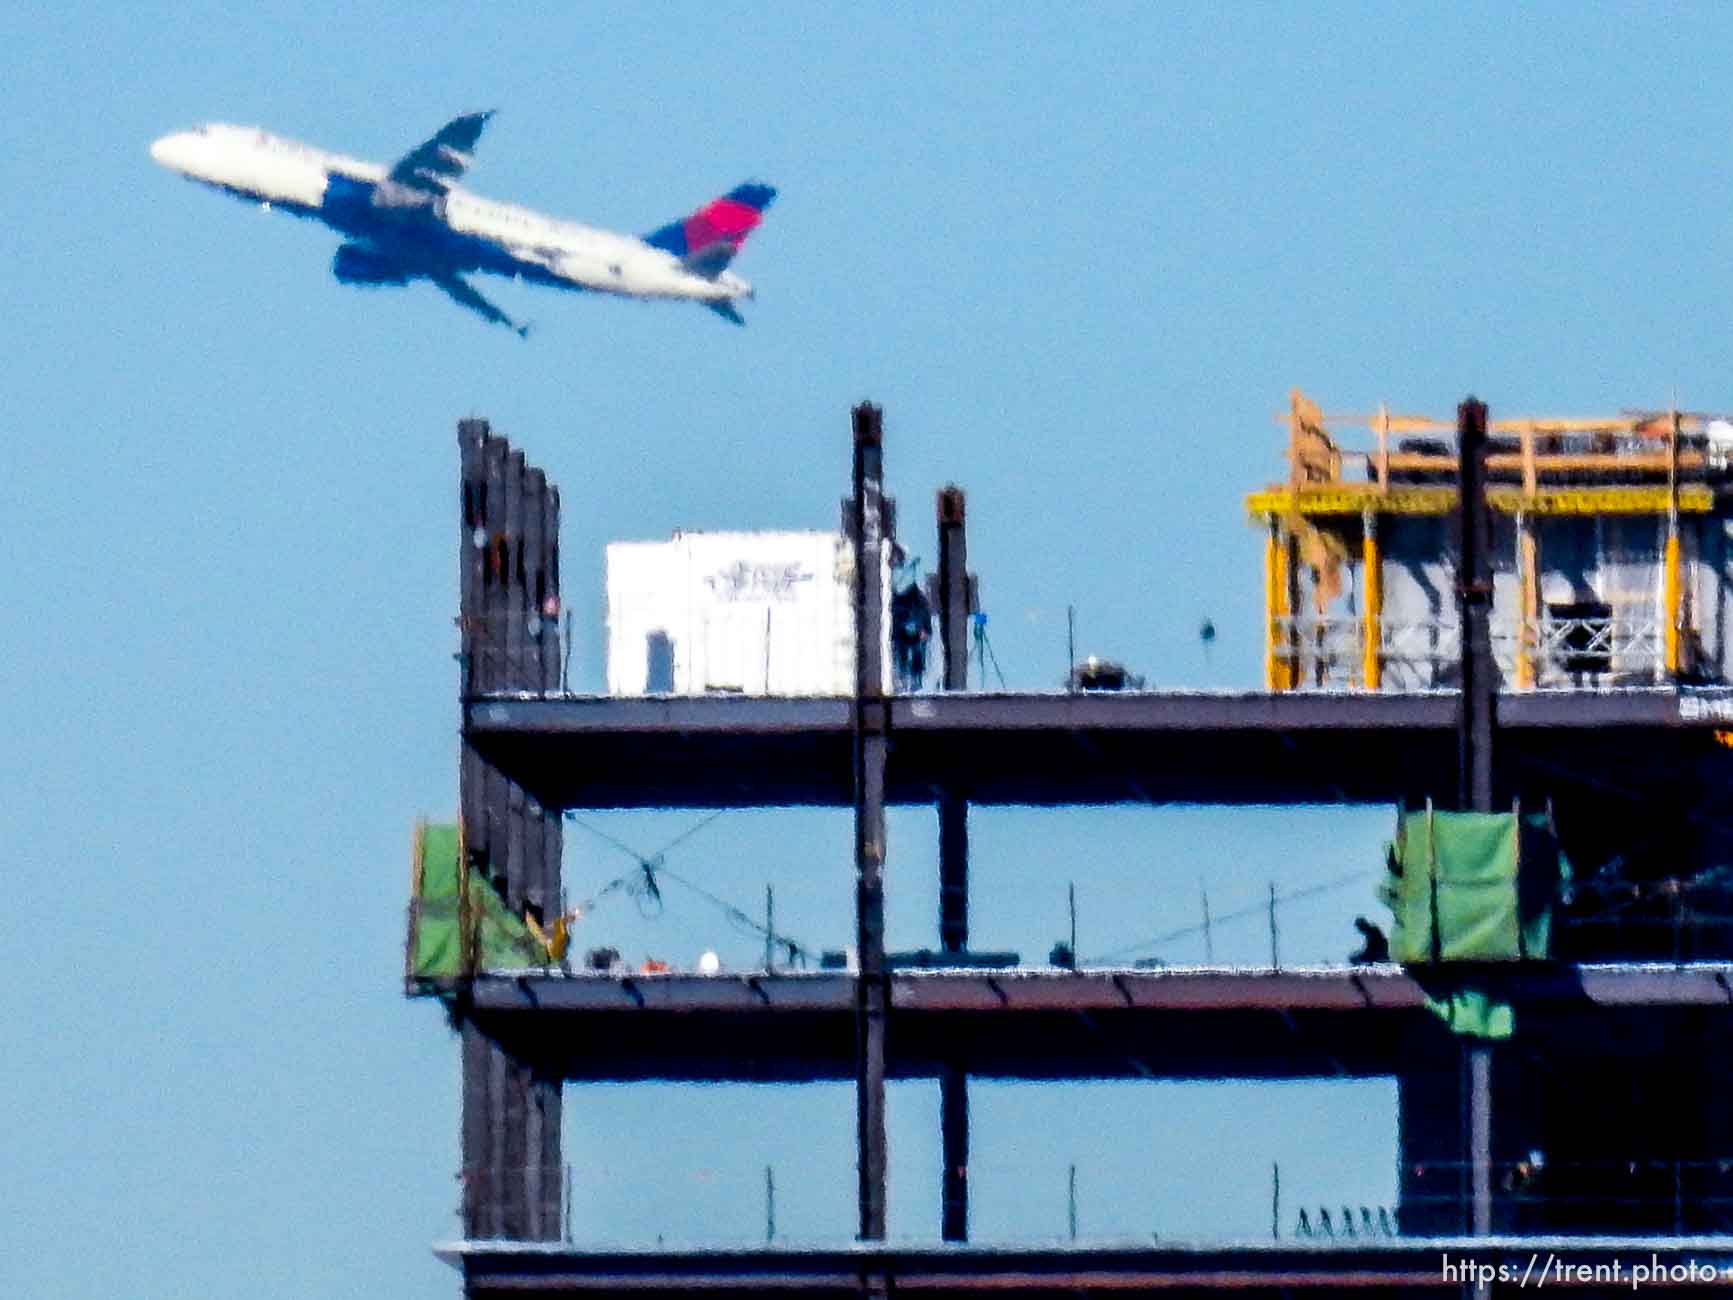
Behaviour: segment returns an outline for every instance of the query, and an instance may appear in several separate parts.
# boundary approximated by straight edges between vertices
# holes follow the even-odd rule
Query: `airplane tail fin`
[[[757,182],[747,182],[702,206],[691,214],[643,236],[644,242],[683,258],[719,243],[726,243],[737,251],[749,235],[761,222],[763,213],[776,196],[774,187]]]

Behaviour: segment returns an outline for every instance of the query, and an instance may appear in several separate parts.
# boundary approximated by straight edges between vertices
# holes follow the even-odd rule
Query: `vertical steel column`
[[[527,619],[524,604],[525,576],[525,460],[521,450],[508,447],[500,464],[504,504],[504,527],[496,545],[498,573],[491,605],[501,638],[503,671],[502,686],[520,690],[532,684],[525,653]],[[513,912],[521,914],[527,904],[536,904],[543,883],[539,869],[525,872],[519,864],[528,864],[527,820],[524,792],[516,783],[503,778],[502,833],[506,841],[505,860],[508,871],[508,902]]]
[[[1289,531],[1283,538],[1283,563],[1286,582],[1286,608],[1290,617],[1286,637],[1286,647],[1288,654],[1287,689],[1300,689],[1306,686],[1306,657],[1303,652],[1301,623],[1302,597],[1302,569],[1299,533]],[[1314,652],[1312,659],[1314,674],[1321,674],[1323,666],[1322,656]],[[1324,632],[1321,618],[1314,621],[1314,638]],[[1320,675],[1315,678],[1314,685],[1323,685]]]
[[[466,697],[500,689],[541,689],[558,669],[558,626],[549,629],[551,649],[528,639],[530,606],[536,595],[532,574],[557,605],[558,506],[540,473],[534,471],[479,419],[460,422],[463,522],[460,544],[460,621]],[[512,1058],[471,1023],[463,1024],[463,1201],[465,1234],[473,1238],[557,1239],[562,1225],[561,1089],[558,1080],[539,1076],[529,1063]],[[460,801],[466,851],[476,868],[472,878],[500,891],[509,908],[557,908],[563,836],[559,818],[481,757],[465,740],[460,758]]]
[[[492,1053],[497,1090],[494,1117],[499,1174],[495,1191],[501,1235],[509,1240],[529,1240],[535,1237],[530,1221],[529,1186],[532,1180],[539,1184],[539,1170],[534,1167],[531,1159],[529,1138],[529,1096],[532,1085],[529,1068],[494,1045]]]
[[[506,530],[505,460],[509,449],[505,439],[490,435],[481,442],[481,469],[484,497],[488,501],[487,528],[481,590],[476,598],[477,611],[475,620],[481,640],[478,656],[483,665],[482,690],[499,690],[509,682],[501,587]],[[479,849],[484,873],[503,894],[506,890],[505,806],[508,799],[504,777],[491,764],[483,763],[478,767],[479,789],[474,805],[476,820],[472,825],[466,812],[466,834],[471,845]]]
[[[1663,657],[1665,678],[1676,681],[1684,669],[1684,636],[1681,563],[1680,522],[1678,504],[1678,450],[1681,416],[1675,409],[1671,414],[1668,445],[1668,508],[1664,547],[1664,602]]]
[[[938,808],[940,837],[939,872],[939,922],[941,950],[953,954],[965,952],[969,946],[967,882],[969,843],[967,795],[955,787],[947,787],[939,793]]]
[[[1498,684],[1490,646],[1490,612],[1493,594],[1490,564],[1490,520],[1485,495],[1486,406],[1472,397],[1459,406],[1458,436],[1459,452],[1459,548],[1456,583],[1461,641],[1459,725],[1459,806],[1465,810],[1492,811],[1493,711]]]
[[[541,501],[543,546],[537,557],[539,565],[536,592],[544,625],[539,664],[542,691],[551,693],[563,685],[563,660],[560,630],[563,608],[560,593],[560,547],[559,536],[560,498],[558,488],[544,480]]]
[[[1461,1166],[1467,1146],[1464,1063],[1460,1041],[1439,1023],[1413,1022],[1399,1034],[1401,1069],[1397,1076],[1399,1172],[1397,1218],[1399,1232],[1403,1237],[1424,1236],[1441,1237],[1461,1235],[1466,1226],[1466,1183]]]
[[[1472,396],[1459,405],[1458,424],[1459,549],[1456,582],[1461,634],[1461,689],[1459,711],[1459,808],[1483,812],[1492,812],[1493,791],[1492,768],[1497,680],[1490,645],[1491,572],[1490,567],[1490,520],[1485,494],[1485,454],[1487,409]],[[1466,1053],[1467,1163],[1471,1174],[1469,1228],[1476,1235],[1488,1234],[1491,1224],[1491,1047],[1483,1041],[1473,1039],[1462,1049]]]
[[[886,1034],[889,993],[884,944],[885,786],[888,710],[884,694],[884,583],[887,544],[883,489],[882,413],[878,407],[866,402],[853,409],[853,453],[851,515],[855,565],[856,674],[853,707],[853,744],[858,972],[856,985],[857,1117],[860,1239],[883,1240],[886,1229],[887,1141],[885,1107]]]
[[[1380,691],[1382,682],[1382,641],[1383,575],[1378,529],[1378,514],[1369,508],[1362,512],[1363,544],[1362,567],[1363,571],[1362,686],[1369,691]]]
[[[1517,548],[1517,568],[1520,587],[1519,614],[1515,684],[1518,689],[1533,689],[1537,683],[1540,622],[1538,524],[1533,511],[1525,506],[1516,516]]]
[[[966,502],[964,492],[955,485],[947,485],[937,496],[939,607],[940,632],[943,651],[943,685],[945,690],[967,690],[967,670],[969,651],[970,586],[967,573]]]
[[[1471,1203],[1470,1230],[1473,1235],[1484,1236],[1491,1232],[1492,1057],[1490,1044],[1475,1038],[1466,1048],[1468,1069],[1467,1092],[1469,1110],[1467,1127],[1471,1177]]]
[[[1295,660],[1287,655],[1292,607],[1289,598],[1289,581],[1286,546],[1277,517],[1272,514],[1268,520],[1265,565],[1265,650],[1265,668],[1266,690],[1274,692],[1292,689]]]
[[[936,497],[939,553],[939,621],[944,655],[942,687],[948,692],[967,689],[968,637],[970,606],[967,564],[965,496],[960,488],[950,484]],[[966,1068],[956,1060],[941,1066],[940,1081],[942,1153],[942,1239],[965,1242],[968,1235],[968,1198],[967,1175],[969,1143],[968,1086]],[[968,948],[968,801],[965,793],[952,786],[941,791],[938,803],[940,838],[940,943],[945,954],[960,954]]]
[[[1534,423],[1526,420],[1520,430],[1522,467],[1522,505],[1517,514],[1516,525],[1518,547],[1517,568],[1520,586],[1519,617],[1515,671],[1515,684],[1518,689],[1531,689],[1536,685],[1540,627],[1539,608],[1538,526],[1535,516],[1534,503],[1538,487]]]
[[[946,1241],[968,1241],[968,1168],[970,1140],[968,1078],[965,1066],[955,1061],[942,1064],[940,1074],[941,1133],[944,1166],[942,1177],[942,1239]]]
[[[526,544],[525,459],[520,449],[508,449],[501,466],[504,501],[504,529],[499,541],[499,569],[497,608],[501,629],[505,681],[516,687],[526,682],[525,644],[526,612],[524,606]]]
[[[512,590],[521,628],[520,656],[517,679],[523,690],[540,691],[544,685],[542,636],[551,629],[544,628],[540,607],[545,581],[545,557],[547,548],[546,487],[545,475],[539,470],[526,467],[520,480],[521,502],[520,562]],[[545,829],[547,821],[534,797],[526,797],[523,808],[526,849],[530,861],[543,868],[531,873],[524,886],[526,901],[541,922],[551,925],[559,910],[559,895],[548,891],[558,884],[545,871],[547,847]]]
[[[1667,679],[1677,679],[1683,670],[1682,570],[1680,535],[1677,513],[1669,515],[1663,555],[1665,628],[1664,633],[1664,668]]]
[[[524,559],[516,602],[522,611],[523,633],[520,677],[523,688],[545,694],[558,688],[559,634],[557,579],[550,583],[550,553],[558,539],[557,514],[550,515],[550,490],[542,470],[529,467],[522,479],[522,547]],[[525,799],[526,850],[532,862],[541,862],[543,869],[529,877],[525,885],[526,900],[544,922],[550,922],[560,911],[558,858],[561,819],[544,816],[534,798]]]
[[[526,477],[526,538],[529,586],[526,595],[538,623],[534,650],[527,658],[523,684],[547,693],[559,687],[561,670],[560,587],[558,560],[560,519],[558,493],[540,469],[530,469]],[[563,1087],[559,1077],[534,1077],[530,1097],[530,1151],[537,1178],[532,1191],[532,1236],[539,1241],[560,1239],[564,1229],[565,1167],[563,1153]],[[557,811],[549,812],[532,799],[525,809],[531,831],[531,858],[539,863],[539,900],[546,916],[555,916],[562,910],[563,820]]]
[[[462,1097],[461,1102],[461,1164],[460,1181],[463,1231],[466,1239],[490,1239],[500,1237],[495,1183],[500,1165],[492,1150],[491,1058],[498,1050],[469,1022],[461,1028]]]
[[[964,493],[952,484],[937,494],[937,514],[939,556],[938,589],[939,620],[943,654],[943,689],[950,692],[967,689],[969,602]],[[968,808],[966,794],[953,787],[942,790],[939,797],[940,839],[940,939],[943,952],[964,952],[968,944],[967,894]]]

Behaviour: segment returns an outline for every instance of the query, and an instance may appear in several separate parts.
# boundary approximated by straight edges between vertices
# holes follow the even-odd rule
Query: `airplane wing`
[[[747,323],[731,300],[712,300],[704,303],[705,306],[726,320],[736,325],[743,326]]]
[[[451,184],[461,179],[473,160],[473,153],[483,128],[494,112],[488,111],[469,114],[452,120],[430,139],[415,148],[396,163],[391,170],[389,179],[408,187],[441,193]]]
[[[528,338],[529,325],[519,325],[476,290],[460,276],[454,273],[443,274],[431,274],[428,278],[457,303],[467,309],[475,312],[491,323],[503,324],[514,330],[521,337]]]

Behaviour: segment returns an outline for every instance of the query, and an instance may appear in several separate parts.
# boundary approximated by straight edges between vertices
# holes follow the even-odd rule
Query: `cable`
[[[705,817],[691,827],[663,845],[652,857],[659,860],[672,849],[686,841],[730,810],[725,808],[716,811]]]
[[[690,880],[664,867],[661,874],[668,879],[683,886],[720,909],[730,921],[759,937],[768,937],[773,943],[786,949],[792,957],[798,955],[802,961],[812,955],[811,949],[755,920],[741,909]]]
[[[667,867],[664,858],[669,851],[688,840],[730,810],[720,809],[708,815],[666,843],[654,854],[645,856],[620,839],[568,811],[565,818],[638,862],[640,873],[632,873],[612,880],[576,910],[587,911],[609,893],[623,886],[638,902],[640,914],[651,920],[663,914],[665,906],[658,883],[661,878],[679,884],[720,909],[732,923],[785,949],[791,961],[798,959],[804,964],[813,951],[805,945],[758,922],[741,909]],[[647,910],[645,898],[653,900],[654,910]]]
[[[1639,792],[1564,764],[1522,754],[1518,762],[1550,771],[1586,785],[1629,800],[1642,798]],[[1194,923],[1087,960],[1086,964],[1106,964],[1141,951],[1162,946],[1204,932],[1202,923]],[[1370,870],[1362,871],[1277,897],[1278,904],[1341,888],[1374,873]],[[1689,809],[1684,814],[1686,819],[1712,831],[1733,834],[1733,818]],[[1211,918],[1212,927],[1227,921],[1242,919],[1265,912],[1268,901]],[[1606,910],[1612,915],[1644,899],[1640,895]],[[1639,845],[1659,837],[1661,831],[1653,829],[1638,840]],[[1595,879],[1592,873],[1580,883],[1585,886]]]
[[[571,811],[567,811],[564,815],[566,819],[617,849],[640,864],[646,860],[638,851],[616,837],[579,817]]]
[[[1093,965],[1108,964],[1142,950],[1164,946],[1172,942],[1204,931],[1205,924],[1194,923],[1143,941],[1136,942],[1086,960],[1084,964]],[[1375,873],[1370,869],[1363,869],[1351,874],[1302,888],[1291,893],[1276,895],[1276,903],[1289,902],[1343,888]],[[1209,924],[1211,929],[1220,924],[1266,913],[1270,904],[1267,899],[1257,904],[1213,916]]]
[[[979,628],[979,639],[987,659],[991,661],[993,669],[999,680],[1001,690],[1008,690],[1006,680],[986,632],[986,627],[984,621]]]
[[[658,865],[669,851],[688,840],[730,810],[721,808],[705,817],[664,844],[652,854],[645,855],[625,842],[569,811],[564,814],[565,818],[614,847],[638,863]]]

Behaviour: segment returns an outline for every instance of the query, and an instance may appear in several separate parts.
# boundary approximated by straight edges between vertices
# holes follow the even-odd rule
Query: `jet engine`
[[[338,248],[333,260],[332,270],[337,280],[343,283],[380,286],[389,285],[407,285],[411,277],[400,265],[378,252],[353,244],[344,244]]]

